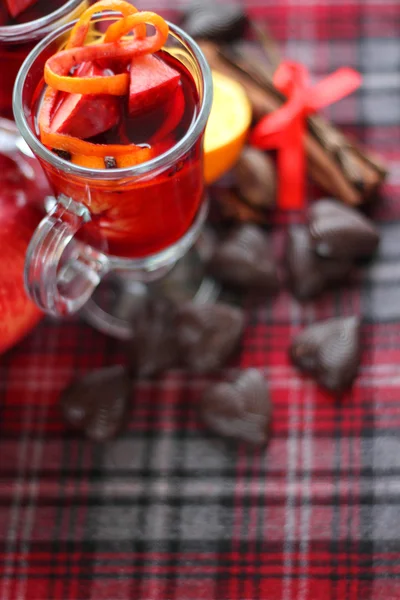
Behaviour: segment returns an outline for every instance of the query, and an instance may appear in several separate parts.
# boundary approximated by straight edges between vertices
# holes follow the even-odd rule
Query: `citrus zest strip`
[[[85,94],[96,94],[125,95],[129,88],[129,77],[128,73],[99,77],[74,77],[67,75],[73,67],[85,61],[91,61],[101,58],[130,58],[134,56],[157,52],[166,42],[169,30],[168,25],[163,18],[154,13],[146,11],[136,13],[124,18],[112,25],[109,29],[118,24],[119,28],[113,30],[111,36],[113,40],[111,43],[106,41],[107,33],[103,43],[96,45],[72,48],[59,52],[48,59],[45,66],[44,75],[45,82],[54,89],[70,93]],[[129,31],[141,24],[152,24],[156,30],[154,34],[143,39],[136,38],[128,42],[121,42],[117,41]]]
[[[123,18],[109,26],[106,32],[104,39],[105,43],[110,42],[117,42],[128,33],[137,27],[138,16],[141,15],[145,23],[153,25],[156,30],[156,34],[148,37],[149,40],[157,37],[157,33],[163,40],[163,43],[158,49],[166,42],[168,36],[169,30],[168,24],[166,22],[160,15],[149,11],[143,11],[136,14],[132,14]]]
[[[83,12],[71,31],[69,39],[66,45],[66,49],[82,46],[84,45],[89,29],[91,17],[95,14],[104,11],[118,11],[124,16],[137,13],[138,9],[124,0],[101,0]],[[144,25],[140,25],[136,32],[139,37],[145,37],[146,33],[146,29]]]

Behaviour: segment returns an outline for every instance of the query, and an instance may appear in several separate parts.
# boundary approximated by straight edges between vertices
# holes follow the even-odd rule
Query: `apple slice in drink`
[[[100,134],[110,129],[118,123],[120,116],[120,106],[118,98],[114,96],[101,94],[97,95],[89,94],[84,95],[78,94],[62,93],[61,100],[56,108],[51,124],[51,128],[54,133],[60,133],[65,134],[82,139],[87,139]],[[105,70],[92,63],[82,63],[75,73],[76,77],[94,77],[109,74]]]
[[[129,112],[132,115],[138,112],[147,110],[167,100],[173,93],[180,81],[180,76],[179,72],[171,67],[159,58],[151,54],[143,56],[135,57],[132,61],[130,71]]]

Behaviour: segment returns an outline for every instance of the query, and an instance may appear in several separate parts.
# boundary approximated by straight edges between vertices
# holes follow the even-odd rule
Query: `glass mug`
[[[42,1],[37,5],[27,10],[32,20],[25,22],[5,25],[1,23],[1,13],[0,17],[0,58],[2,65],[0,87],[0,117],[12,119],[12,98],[14,83],[20,68],[23,62],[34,47],[36,43],[61,25],[78,17],[88,5],[88,0],[67,0],[55,2],[57,8],[50,8],[53,2],[46,2]]]
[[[169,271],[189,251],[198,238],[208,210],[204,194],[203,165],[203,135],[212,104],[212,79],[210,69],[198,45],[179,28],[170,24],[170,32],[164,50],[170,53],[184,65],[192,77],[199,99],[198,111],[185,135],[167,152],[145,163],[130,168],[93,170],[64,161],[40,143],[35,128],[35,93],[42,82],[44,62],[57,50],[72,24],[67,24],[51,34],[36,47],[24,62],[17,79],[14,92],[14,116],[20,133],[40,162],[53,188],[56,200],[51,210],[38,227],[28,248],[25,269],[25,283],[28,293],[42,310],[56,316],[71,314],[85,305],[102,279],[112,273],[117,273],[131,283],[155,280]],[[104,331],[127,338],[126,331],[113,331],[111,315],[104,315],[90,318]],[[96,14],[92,21],[110,20],[113,13]]]

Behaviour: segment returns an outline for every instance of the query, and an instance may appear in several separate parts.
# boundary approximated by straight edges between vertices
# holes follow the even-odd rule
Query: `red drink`
[[[159,252],[180,239],[188,230],[193,222],[202,201],[204,192],[202,154],[202,137],[199,137],[188,152],[174,164],[156,175],[136,179],[124,177],[119,181],[109,181],[67,174],[43,162],[44,168],[57,196],[62,194],[89,207],[92,220],[81,231],[82,235],[90,235],[91,240],[100,236],[108,254],[124,258],[138,258]],[[120,120],[117,125],[88,141],[100,144],[135,144],[149,146],[154,150],[153,157],[162,154],[176,145],[188,131],[199,112],[199,97],[193,77],[181,62],[165,51],[161,51],[156,55],[180,74],[180,85],[170,98],[155,107],[129,117],[126,97],[119,99]],[[84,161],[76,164],[105,168],[105,159],[97,157],[87,157]],[[123,167],[127,165],[117,157],[112,167]],[[38,113],[38,106],[33,106],[33,112]]]
[[[0,0],[0,58],[2,66],[0,81],[0,117],[13,118],[12,111],[12,94],[15,79],[22,64],[26,57],[40,39],[63,22],[74,19],[80,14],[87,4],[86,0],[39,0],[13,18],[7,8],[5,0]]]

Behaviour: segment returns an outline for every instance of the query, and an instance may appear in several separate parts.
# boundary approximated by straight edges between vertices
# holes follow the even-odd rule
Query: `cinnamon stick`
[[[336,128],[317,114],[308,118],[308,133],[305,140],[305,149],[308,160],[308,171],[312,179],[330,195],[337,198],[350,205],[357,206],[374,196],[386,175],[386,169],[376,158],[368,155],[352,143]],[[265,115],[274,111],[285,102],[285,98],[273,85],[271,72],[257,58],[252,52],[240,45],[240,48],[219,46],[209,42],[201,42],[201,46],[211,67],[239,81],[245,88],[253,108],[254,119],[258,120]]]
[[[246,203],[244,199],[240,197],[236,190],[229,188],[220,188],[215,196],[215,202],[217,203],[221,217],[228,220],[243,222],[249,222],[261,225],[264,224],[268,224],[270,220],[270,214],[264,209],[256,208]]]

